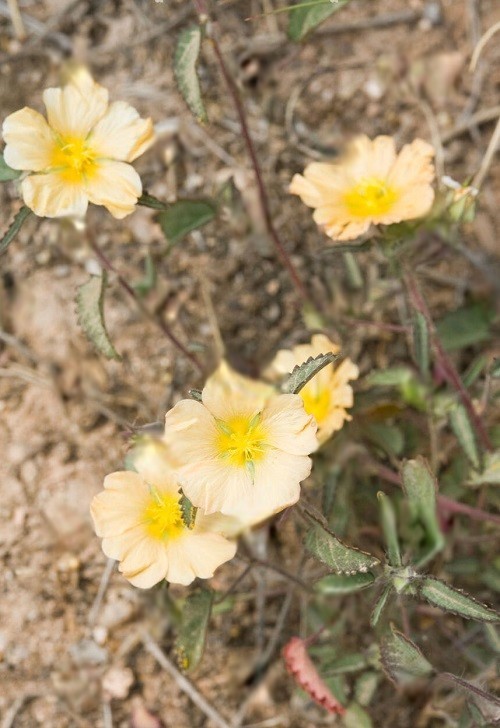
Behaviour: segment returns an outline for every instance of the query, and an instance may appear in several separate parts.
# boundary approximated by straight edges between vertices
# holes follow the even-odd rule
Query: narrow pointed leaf
[[[145,260],[145,273],[142,279],[133,284],[133,288],[141,295],[145,295],[155,288],[157,278],[156,269],[154,261],[150,253],[148,254]]]
[[[171,246],[174,245],[190,232],[201,227],[215,218],[216,214],[216,207],[214,203],[208,200],[179,200],[169,206],[168,210],[160,213],[158,220],[164,234]]]
[[[138,199],[137,204],[146,207],[150,208],[155,210],[164,211],[168,209],[169,205],[150,194],[144,191],[140,198]]]
[[[366,668],[368,665],[367,659],[364,655],[355,653],[342,656],[329,661],[322,664],[322,670],[324,674],[330,676],[358,672]]]
[[[202,391],[198,389],[190,389],[189,392],[190,397],[198,402],[202,402]]]
[[[104,297],[107,280],[107,276],[104,270],[101,276],[91,276],[90,280],[78,288],[76,299],[77,307],[78,320],[83,330],[87,337],[94,345],[99,352],[109,359],[121,360],[120,356],[116,351],[110,339],[106,329],[104,318]]]
[[[0,240],[0,255],[5,252],[18,233],[25,221],[33,212],[26,206],[22,206],[15,216],[13,221],[4,235]]]
[[[414,314],[413,323],[413,345],[415,358],[416,362],[419,367],[421,375],[425,378],[428,376],[429,370],[430,353],[429,338],[429,334],[426,319],[420,312],[416,311]]]
[[[326,576],[319,580],[314,586],[315,590],[323,594],[332,594],[339,595],[352,593],[365,588],[373,584],[375,580],[374,575],[369,572],[363,573],[361,572],[353,575],[341,574],[334,574]]]
[[[20,177],[22,173],[21,171],[10,168],[5,161],[3,154],[0,154],[0,182],[12,181]]]
[[[395,512],[391,501],[382,491],[377,494],[379,505],[380,518],[387,548],[388,559],[391,566],[396,567],[400,567],[402,563],[397,532]]]
[[[390,632],[381,640],[381,660],[384,670],[388,676],[394,683],[401,684],[412,682],[415,678],[429,676],[434,672],[434,668],[423,655],[418,647],[408,638],[391,625]]]
[[[174,71],[177,84],[180,91],[189,108],[195,117],[201,122],[206,122],[208,119],[202,99],[199,81],[197,71],[197,65],[201,46],[202,34],[201,30],[198,25],[182,30],[179,35],[175,52],[174,61]]]
[[[290,10],[288,33],[291,40],[295,41],[299,41],[305,38],[307,34],[346,4],[349,0],[318,0],[318,2],[304,2],[304,0],[299,0],[296,4],[297,7]]]
[[[212,608],[213,598],[213,592],[204,589],[192,592],[187,598],[182,610],[182,620],[176,642],[176,648],[180,665],[187,670],[192,670],[198,665],[202,657],[206,639],[207,630]]]
[[[295,367],[289,376],[284,382],[281,387],[283,393],[294,394],[299,393],[304,386],[322,369],[326,366],[334,362],[339,356],[330,352],[325,354],[321,354],[315,357],[311,357],[305,362]]]
[[[377,600],[373,608],[370,618],[370,625],[374,628],[376,627],[385,608],[387,604],[389,597],[393,590],[392,584],[388,584],[383,591]]]
[[[423,458],[419,457],[417,459],[405,461],[402,470],[403,487],[408,499],[410,509],[413,519],[421,523],[426,532],[428,544],[418,562],[422,566],[444,546],[444,538],[441,532],[436,509],[436,482],[427,464]]]
[[[466,409],[461,404],[457,404],[450,412],[450,421],[451,427],[465,454],[473,467],[478,470],[480,466],[480,456],[475,437]]]
[[[187,528],[192,529],[195,523],[197,511],[198,510],[186,496],[183,493],[180,500],[180,505],[182,514],[182,518]]]
[[[307,535],[305,543],[307,550],[316,558],[325,564],[333,571],[339,574],[345,574],[352,575],[360,573],[365,573],[378,564],[379,560],[370,554],[366,553],[362,551],[345,545],[331,532],[317,523],[310,530]]]
[[[485,622],[500,622],[500,613],[487,606],[482,604],[469,595],[462,591],[458,590],[435,578],[429,576],[419,583],[418,595],[431,604],[451,613],[459,615],[467,619],[473,619]]]

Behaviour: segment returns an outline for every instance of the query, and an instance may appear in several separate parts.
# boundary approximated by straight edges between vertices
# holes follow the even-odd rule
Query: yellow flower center
[[[330,392],[329,390],[324,388],[320,389],[313,388],[306,385],[299,393],[303,401],[306,412],[314,417],[319,425],[326,417],[330,408],[331,401]]]
[[[388,185],[384,180],[373,177],[361,179],[356,185],[344,194],[344,202],[350,214],[355,217],[368,218],[377,217],[386,214],[392,207],[398,198],[398,194],[396,190]]]
[[[179,496],[160,493],[156,490],[152,490],[151,495],[151,499],[144,513],[144,518],[148,535],[155,539],[162,540],[168,539],[171,540],[177,538],[181,534],[185,527],[182,516],[181,505],[180,507]]]
[[[70,183],[76,183],[81,182],[85,177],[87,180],[96,169],[96,159],[95,154],[84,138],[74,137],[62,137],[57,139],[54,151],[52,155],[51,166],[60,169],[62,175],[65,180]]]
[[[216,447],[219,457],[223,458],[232,465],[244,467],[262,459],[267,447],[267,433],[260,421],[260,413],[251,418],[244,416],[235,416],[226,422],[218,421],[219,430],[216,441]]]

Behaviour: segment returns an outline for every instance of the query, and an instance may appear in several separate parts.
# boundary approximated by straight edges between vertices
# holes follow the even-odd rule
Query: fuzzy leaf
[[[419,560],[419,565],[423,564],[444,547],[444,538],[441,532],[437,515],[436,502],[436,485],[435,480],[427,464],[423,458],[419,457],[417,459],[405,461],[402,470],[403,487],[408,499],[410,510],[414,519],[420,522],[424,528],[429,542],[429,546]]]
[[[400,567],[402,563],[397,532],[395,511],[391,501],[383,492],[378,492],[377,496],[379,503],[380,518],[387,548],[387,552],[389,564],[394,567]]]
[[[180,505],[182,514],[182,518],[187,528],[192,529],[195,523],[197,511],[198,510],[187,497],[183,494],[180,500]]]
[[[290,10],[290,14],[288,30],[288,34],[291,40],[298,41],[304,39],[307,34],[346,4],[348,0],[300,0],[296,3],[296,7]]]
[[[214,203],[208,200],[179,200],[169,206],[168,210],[160,213],[158,220],[164,234],[171,246],[178,242],[187,234],[213,220],[216,215],[216,207]]]
[[[332,532],[316,523],[310,530],[307,535],[305,544],[308,551],[316,558],[325,564],[332,570],[337,573],[351,575],[362,573],[366,574],[371,568],[379,564],[379,560],[373,556],[360,550],[344,545]]]
[[[27,218],[33,213],[27,206],[22,206],[15,216],[13,221],[4,236],[0,240],[0,255],[5,252],[10,244],[16,236]]]
[[[4,159],[3,154],[0,154],[0,182],[12,181],[20,177],[22,171],[11,169],[7,164]]]
[[[434,668],[423,655],[418,647],[408,638],[397,630],[391,625],[390,632],[382,639],[381,646],[381,659],[382,665],[389,678],[395,683],[400,684],[405,684],[413,681],[414,678],[423,677],[430,675],[434,672]]]
[[[203,589],[192,592],[187,598],[183,607],[181,624],[176,642],[176,648],[180,665],[187,670],[192,670],[198,665],[202,657],[205,644],[207,630],[212,608],[213,598],[213,592]]]
[[[194,26],[182,30],[179,35],[175,52],[174,61],[174,68],[175,78],[179,89],[190,110],[197,119],[201,122],[207,122],[208,118],[203,104],[197,70],[197,64],[201,47],[202,33],[199,26]]]
[[[466,409],[460,404],[456,404],[454,408],[450,411],[450,421],[451,427],[465,454],[473,467],[478,470],[480,466],[480,456],[475,437]]]
[[[94,345],[99,352],[109,359],[121,360],[121,356],[117,353],[110,340],[105,326],[103,305],[107,280],[107,276],[104,270],[101,276],[92,276],[88,282],[79,286],[76,297],[78,320],[87,337]]]
[[[138,199],[137,204],[146,207],[156,210],[160,211],[164,211],[168,209],[169,205],[168,205],[157,198],[153,196],[146,192],[143,192],[140,198]]]
[[[293,676],[299,686],[308,693],[311,698],[318,704],[325,708],[328,712],[343,715],[345,710],[333,695],[318,673],[308,654],[305,641],[297,637],[292,637],[283,650],[283,655],[287,671]]]
[[[468,483],[472,485],[493,484],[500,485],[500,450],[496,450],[498,451],[485,453],[484,460],[484,466],[482,472],[474,472],[469,475]]]
[[[429,372],[430,351],[429,340],[429,334],[426,319],[419,311],[414,312],[413,325],[413,344],[415,359],[419,367],[421,375],[425,378]]]
[[[281,386],[282,393],[294,394],[298,394],[305,385],[322,369],[326,366],[334,362],[339,356],[330,352],[326,354],[321,354],[315,357],[311,357],[305,362],[295,367],[286,381]]]
[[[322,665],[322,671],[330,676],[332,675],[352,673],[358,672],[364,669],[368,666],[367,660],[365,656],[361,654],[354,653],[338,657],[333,660],[326,662]]]
[[[392,584],[388,584],[382,592],[376,602],[373,608],[370,618],[370,624],[373,628],[376,627],[385,608],[387,604],[389,597],[393,590]]]
[[[323,594],[333,594],[337,595],[353,593],[369,586],[374,583],[375,577],[370,572],[364,573],[361,572],[353,575],[339,574],[327,575],[315,583],[314,589]]]
[[[490,622],[496,622],[500,621],[500,614],[489,607],[480,603],[466,593],[449,586],[449,585],[433,577],[427,577],[419,583],[418,594],[424,599],[433,605],[451,613],[459,615],[467,619],[475,619],[479,621]]]
[[[189,391],[189,395],[190,397],[198,402],[202,402],[202,391],[198,389],[190,389]]]

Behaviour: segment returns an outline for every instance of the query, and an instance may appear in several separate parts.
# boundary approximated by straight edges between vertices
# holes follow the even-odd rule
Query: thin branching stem
[[[137,307],[146,318],[157,325],[174,346],[186,357],[199,374],[203,374],[204,370],[200,362],[184,345],[171,330],[167,323],[162,318],[151,311],[145,305],[137,293],[119,272],[97,244],[91,235],[87,234],[86,239],[90,247],[104,268],[115,275],[120,286],[134,302]]]

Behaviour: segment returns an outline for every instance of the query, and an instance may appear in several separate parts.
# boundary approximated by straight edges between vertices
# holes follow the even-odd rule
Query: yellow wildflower
[[[305,385],[299,394],[303,401],[306,412],[315,418],[318,428],[317,435],[319,443],[323,444],[336,431],[341,429],[345,421],[352,419],[346,410],[353,405],[353,391],[348,382],[358,377],[359,373],[358,367],[349,359],[344,359],[338,366],[334,363],[326,366]],[[329,340],[325,335],[319,334],[313,336],[310,344],[299,345],[290,350],[280,350],[269,367],[268,374],[275,379],[278,375],[283,379],[286,374],[291,372],[295,366],[305,362],[308,358],[331,352],[335,354],[340,351],[340,347]]]
[[[14,169],[28,172],[21,183],[21,192],[27,206],[38,216],[53,217],[70,216],[80,218],[84,216],[89,202],[106,207],[115,218],[122,218],[132,212],[142,192],[141,178],[130,164],[151,145],[154,139],[152,119],[141,119],[135,109],[127,103],[120,101],[109,104],[107,90],[93,81],[88,72],[80,70],[65,87],[45,89],[43,98],[47,113],[47,120],[37,111],[26,107],[8,116],[3,123],[2,133],[6,144],[4,155],[6,163]]]
[[[222,534],[225,527],[218,516],[206,516],[202,511],[198,510],[191,528],[185,523],[181,506],[181,495],[175,475],[168,465],[168,458],[160,443],[156,444],[151,441],[150,446],[141,445],[137,458],[133,458],[133,463],[139,472],[123,471],[110,474],[104,479],[104,490],[95,496],[91,504],[91,513],[97,535],[103,538],[102,549],[107,556],[120,562],[119,569],[127,580],[137,587],[148,588],[165,579],[169,582],[186,585],[191,583],[196,577],[207,578],[212,577],[216,568],[233,557],[236,551],[236,543],[225,538]]]
[[[431,185],[435,175],[432,159],[434,154],[432,146],[419,139],[403,147],[400,153],[396,154],[394,140],[387,136],[380,136],[372,140],[363,135],[353,140],[345,156],[336,163],[311,163],[304,169],[304,175],[294,175],[290,187],[290,192],[299,196],[306,205],[315,209],[313,218],[332,240],[351,240],[367,232],[372,224],[387,225],[424,216],[431,208],[434,198],[434,191]]]
[[[229,390],[222,398],[219,382],[210,378],[203,389],[201,402],[183,399],[167,413],[165,423],[165,441],[177,459],[179,481],[188,498],[207,513],[219,512],[238,518],[246,524],[264,519],[296,502],[300,495],[300,484],[310,473],[311,461],[308,455],[317,448],[316,426],[312,417],[306,414],[301,398],[297,395],[276,395],[264,404]]]

